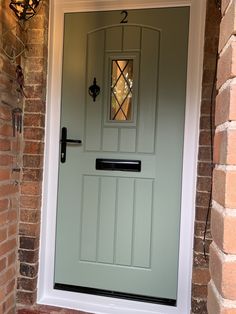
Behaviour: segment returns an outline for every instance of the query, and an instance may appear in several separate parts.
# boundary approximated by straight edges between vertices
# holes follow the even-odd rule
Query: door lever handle
[[[66,127],[62,127],[61,138],[60,142],[61,144],[61,153],[60,151],[61,159],[61,163],[65,163],[66,159],[66,153],[67,143],[76,144],[81,144],[82,142],[81,140],[69,139],[67,139],[67,129]]]

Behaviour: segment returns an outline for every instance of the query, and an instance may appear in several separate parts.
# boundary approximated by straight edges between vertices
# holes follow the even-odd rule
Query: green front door
[[[189,8],[178,8],[76,13],[66,14],[65,19],[61,121],[61,127],[67,128],[67,138],[72,139],[80,139],[82,143],[66,143],[66,158],[62,151],[59,175],[55,270],[55,288],[66,289],[96,294],[123,297],[154,302],[163,302],[174,306],[177,296],[179,239],[181,207],[181,185],[184,124]]]

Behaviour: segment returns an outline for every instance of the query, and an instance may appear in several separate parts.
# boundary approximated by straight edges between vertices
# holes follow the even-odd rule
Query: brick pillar
[[[13,51],[19,52],[19,47],[15,35],[22,38],[22,36],[19,25],[10,9],[8,0],[2,0],[0,3],[0,29],[1,43],[0,56],[0,314],[14,314],[16,310],[15,305],[16,272],[17,260],[17,244],[19,191],[21,171],[21,158],[22,136],[17,130],[13,134],[12,121],[12,110],[17,108],[22,108],[23,100],[22,95],[16,90],[20,87],[16,82],[16,63],[20,62],[18,57],[15,64],[11,61],[4,51],[4,49],[11,58]]]
[[[219,91],[216,102],[216,132],[214,144],[214,157],[215,167],[213,177],[213,197],[212,222],[212,233],[213,241],[210,250],[210,268],[211,280],[208,287],[208,314],[236,314],[236,35],[236,0],[222,0],[222,20],[220,30],[219,55],[217,85]]]
[[[196,206],[195,228],[194,237],[194,252],[193,265],[192,288],[192,314],[206,314],[207,312],[206,304],[207,296],[207,285],[209,281],[209,246],[211,242],[210,225],[208,220],[207,231],[205,242],[205,249],[206,257],[204,254],[203,244],[205,227],[210,199],[212,176],[212,151],[211,126],[214,125],[213,118],[215,101],[214,100],[216,92],[215,89],[215,83],[216,63],[219,35],[220,13],[218,8],[214,0],[208,0],[207,4],[205,34],[204,56],[203,69],[202,92],[201,108],[200,129],[198,160],[197,185]]]
[[[24,61],[25,79],[25,91],[26,95],[24,107],[24,119],[23,136],[24,140],[23,151],[23,165],[22,182],[20,192],[19,242],[19,270],[17,290],[17,299],[18,305],[32,305],[36,303],[37,290],[39,239],[40,234],[41,198],[43,170],[44,137],[46,86],[47,56],[48,12],[49,14],[48,1],[44,0],[42,6],[36,16],[35,16],[25,23],[27,30],[27,34],[26,38],[27,48]]]

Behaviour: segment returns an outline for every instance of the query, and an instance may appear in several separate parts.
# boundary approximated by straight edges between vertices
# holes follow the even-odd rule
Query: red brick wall
[[[219,90],[216,103],[216,115],[215,119],[216,131],[214,146],[214,156],[215,166],[213,178],[213,199],[212,222],[212,234],[213,240],[210,250],[210,267],[211,281],[209,285],[208,306],[208,310],[209,314],[236,314],[236,92],[236,87],[235,83],[236,73],[236,47],[235,43],[236,25],[236,1],[223,0],[222,3],[222,20],[220,28],[219,55],[219,59],[217,81],[217,86]]]
[[[27,50],[25,54],[25,63],[24,67],[25,75],[25,92],[27,96],[24,105],[23,135],[24,139],[22,165],[22,180],[20,190],[19,232],[19,264],[17,286],[17,303],[27,305],[34,304],[36,300],[36,291],[38,271],[38,263],[39,241],[41,198],[41,188],[43,172],[44,134],[45,109],[46,89],[47,57],[48,10],[48,1],[43,1],[43,5],[37,15],[27,22],[27,34],[26,38]]]
[[[17,87],[15,78],[16,64],[12,63],[1,50],[0,53],[0,313],[15,314],[15,308],[16,269],[17,265],[16,259],[17,251],[18,215],[20,176],[19,167],[21,163],[21,135],[18,131],[13,137],[12,122],[12,110],[17,107],[22,107],[22,96],[16,91]],[[11,29],[16,26],[17,27],[11,31],[15,34],[20,32],[13,15],[7,15],[8,7],[8,1],[1,0],[0,5],[0,34],[2,35]],[[12,49],[18,49],[16,41],[9,31],[6,37],[1,37],[1,46],[11,54]],[[20,63],[20,57],[15,61]]]
[[[204,55],[202,93],[200,128],[199,148],[198,159],[197,189],[196,202],[196,214],[195,223],[194,246],[193,270],[192,287],[192,313],[197,314],[203,314],[207,313],[206,305],[207,293],[207,285],[210,279],[209,270],[209,246],[211,242],[210,223],[208,223],[205,243],[206,255],[204,257],[204,244],[203,246],[205,226],[207,217],[208,208],[211,201],[212,164],[212,154],[211,123],[214,131],[214,113],[216,89],[215,85],[216,65],[219,33],[220,13],[215,0],[208,0],[207,6]]]

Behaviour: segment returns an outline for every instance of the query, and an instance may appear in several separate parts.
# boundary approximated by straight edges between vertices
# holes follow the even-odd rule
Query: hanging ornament
[[[37,12],[39,8],[39,3],[40,5],[41,0],[12,0],[10,3],[9,7],[11,8],[19,20],[27,20],[33,17]]]

